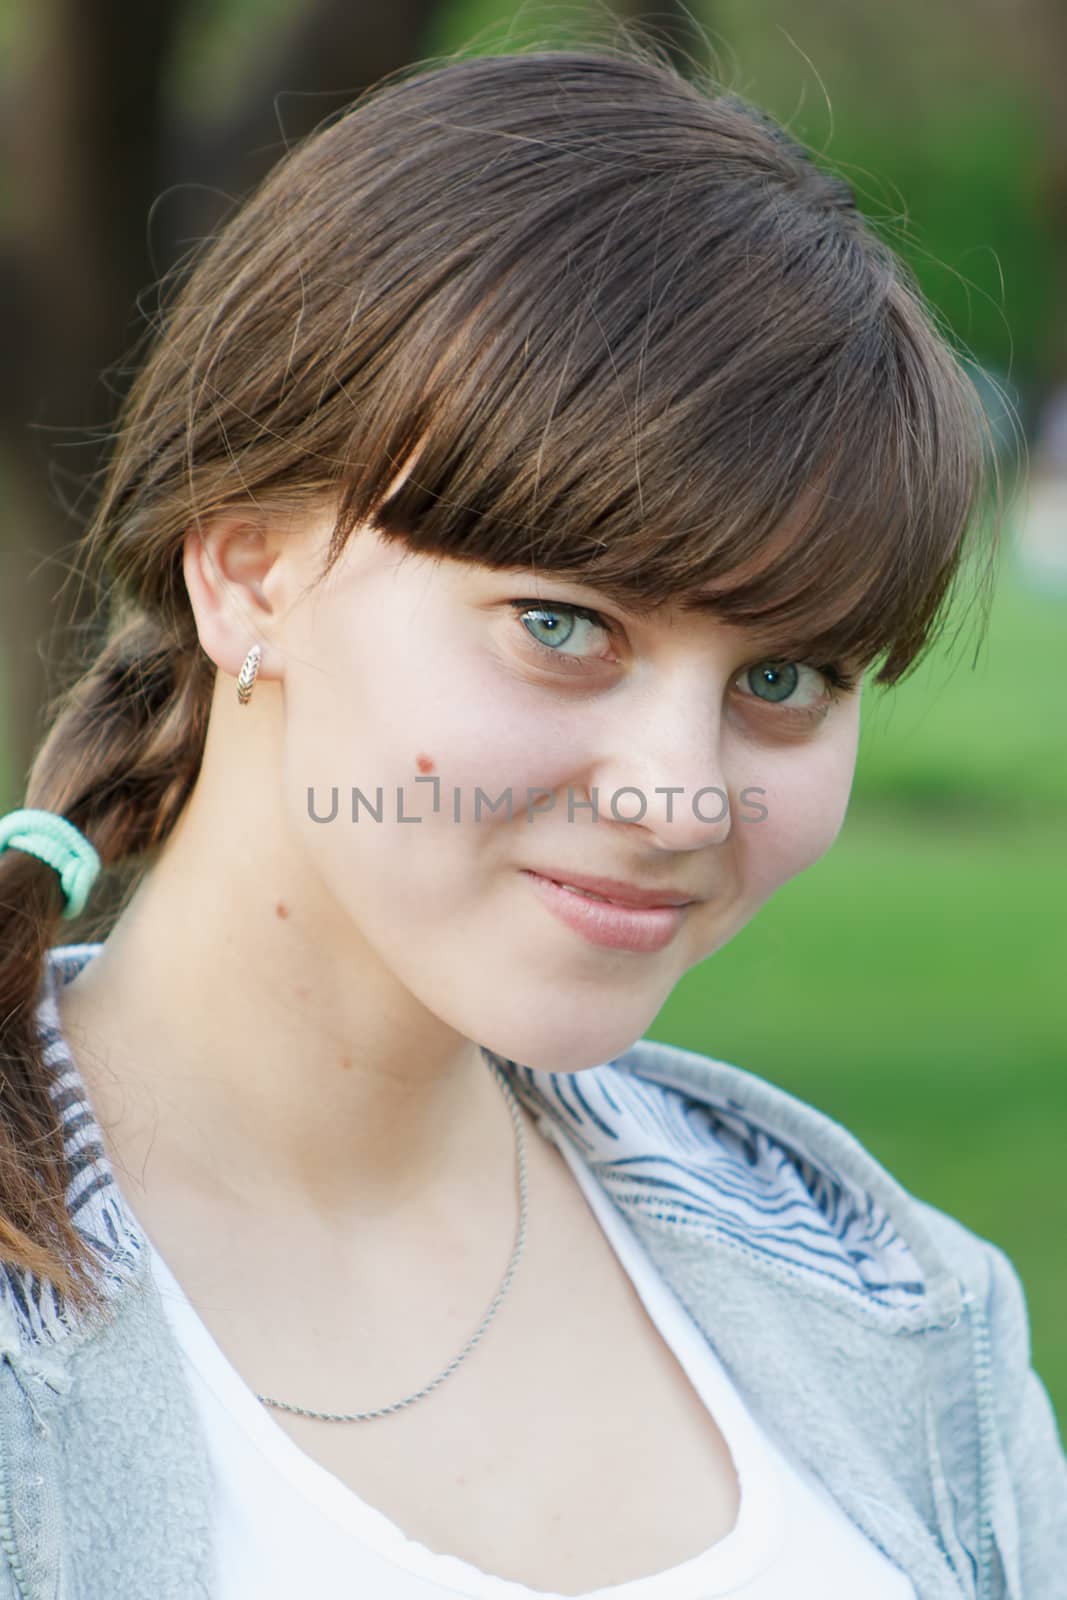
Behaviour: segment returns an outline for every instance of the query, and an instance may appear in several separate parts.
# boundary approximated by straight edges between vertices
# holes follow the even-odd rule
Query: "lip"
[[[694,903],[697,897],[678,891],[667,889],[642,889],[621,880],[576,873],[562,869],[533,873],[559,885],[568,884],[618,905],[636,909],[651,909],[663,907],[676,907]]]
[[[676,935],[684,919],[689,902],[675,905],[662,904],[641,908],[592,899],[530,869],[521,869],[545,906],[562,922],[591,943],[604,948],[641,953],[653,953],[666,947]]]

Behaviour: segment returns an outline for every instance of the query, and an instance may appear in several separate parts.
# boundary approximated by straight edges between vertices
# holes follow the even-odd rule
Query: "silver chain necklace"
[[[368,1420],[396,1412],[412,1404],[430,1393],[454,1372],[481,1339],[509,1288],[524,1246],[527,1222],[527,1189],[525,1139],[519,1107],[513,1091],[497,1061],[486,1054],[486,1058],[505,1096],[515,1129],[520,1201],[519,1222],[515,1244],[503,1279],[480,1325],[457,1356],[426,1385],[403,1399],[382,1407],[352,1414],[341,1414],[316,1411],[263,1395],[256,1395],[263,1404],[281,1410],[328,1422],[355,1422]]]

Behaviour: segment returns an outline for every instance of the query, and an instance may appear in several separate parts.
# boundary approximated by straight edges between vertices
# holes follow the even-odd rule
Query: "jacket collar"
[[[615,1204],[644,1238],[663,1233],[740,1256],[770,1278],[787,1278],[797,1290],[844,1307],[889,1332],[955,1325],[962,1307],[961,1286],[911,1196],[847,1129],[816,1108],[737,1066],[661,1042],[642,1039],[616,1058],[577,1074],[550,1073],[502,1060],[514,1087],[534,1114],[558,1127],[585,1159]]]
[[[739,1067],[664,1043],[642,1039],[618,1057],[577,1074],[547,1072],[492,1055],[539,1124],[550,1123],[568,1139],[671,1281],[673,1259],[689,1260],[691,1245],[744,1262],[747,1270],[894,1333],[954,1326],[962,1311],[961,1285],[926,1227],[916,1202],[849,1132],[824,1113]],[[59,1024],[58,990],[100,952],[102,943],[58,946],[49,951],[37,1005],[46,1063],[54,1070],[50,1091],[63,1122],[71,1175],[67,1208],[101,1260],[108,1301],[146,1271],[147,1242],[115,1181],[85,1089]],[[75,1329],[71,1312],[51,1285],[10,1267],[5,1292],[28,1343],[55,1345]]]

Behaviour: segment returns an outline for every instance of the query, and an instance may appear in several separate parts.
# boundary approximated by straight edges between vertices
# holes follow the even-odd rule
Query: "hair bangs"
[[[899,681],[929,641],[979,502],[987,456],[980,403],[968,380],[877,241],[805,208],[783,228],[780,196],[738,185],[709,165],[665,185],[593,163],[568,225],[537,208],[515,221],[503,246],[483,256],[407,326],[379,424],[384,443],[375,472],[349,481],[337,545],[362,516],[416,550],[498,568],[527,568],[590,585],[625,608],[698,610],[751,631],[772,654],[802,654],[858,671],[886,655],[879,684]],[[698,185],[714,190],[714,204],[698,205]],[[396,488],[396,467],[411,464]]]

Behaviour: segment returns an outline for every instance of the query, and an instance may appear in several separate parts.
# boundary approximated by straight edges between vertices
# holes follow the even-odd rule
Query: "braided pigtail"
[[[215,667],[201,651],[195,633],[182,637],[142,612],[118,623],[96,658],[53,707],[50,731],[32,767],[24,806],[62,814],[95,846],[102,866],[141,870],[172,828],[196,779],[202,756]],[[46,1278],[80,1310],[99,1303],[95,1256],[67,1212],[66,1197],[70,1177],[60,1115],[49,1094],[49,1074],[37,1028],[36,1004],[49,948],[58,942],[64,899],[54,868],[21,849],[0,853],[0,1259]]]

